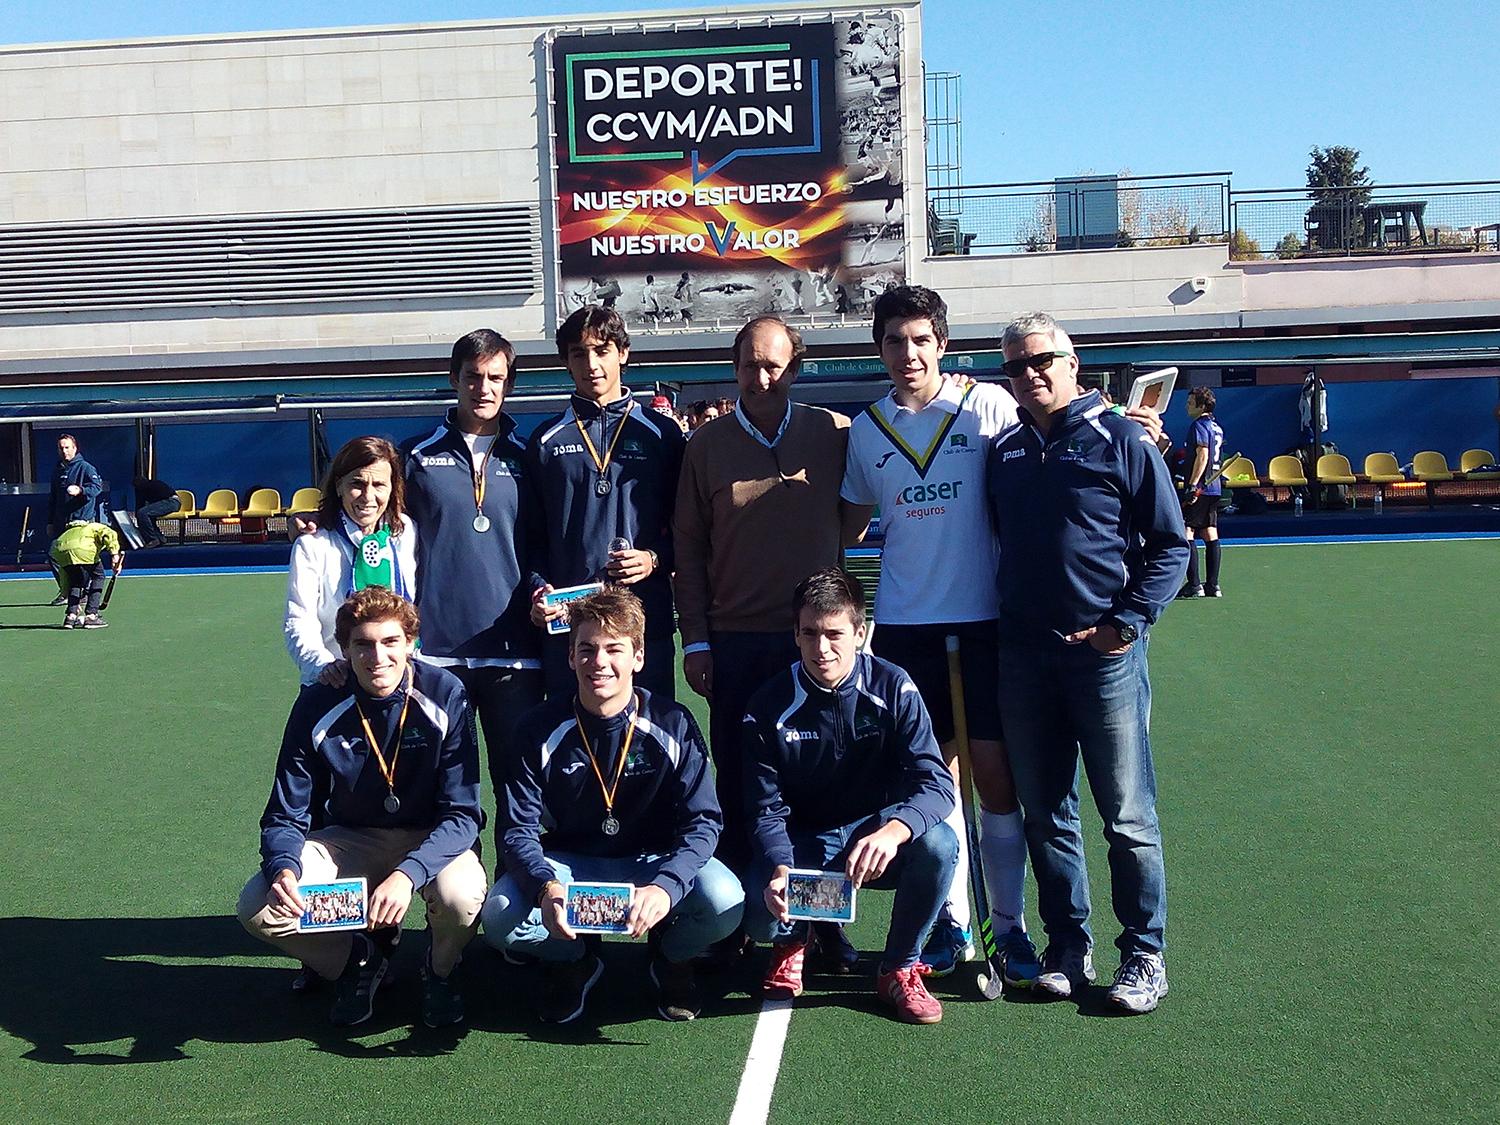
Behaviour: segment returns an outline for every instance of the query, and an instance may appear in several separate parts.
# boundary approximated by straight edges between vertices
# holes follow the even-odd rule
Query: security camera
[[[1190,287],[1195,294],[1203,294],[1208,290],[1209,284],[1208,278],[1203,276],[1199,276],[1191,278],[1189,282]]]

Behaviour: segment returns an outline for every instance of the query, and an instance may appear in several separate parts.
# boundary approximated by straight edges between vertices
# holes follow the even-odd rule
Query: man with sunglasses
[[[1181,587],[1189,554],[1181,513],[1167,468],[1145,428],[1110,411],[1097,392],[1080,390],[1078,359],[1067,334],[1049,315],[1036,312],[1010,323],[1003,336],[1004,369],[1020,408],[1020,420],[993,440],[988,461],[988,493],[999,543],[1000,708],[1038,891],[1038,907],[1049,939],[1035,991],[1068,998],[1093,980],[1089,893],[1076,791],[1080,753],[1107,841],[1122,963],[1106,996],[1111,1006],[1128,1013],[1150,1012],[1168,992],[1164,961],[1165,881],[1149,735],[1150,686],[1146,656],[1148,630]]]

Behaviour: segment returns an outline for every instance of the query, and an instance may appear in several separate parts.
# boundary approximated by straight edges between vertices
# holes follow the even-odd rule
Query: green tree
[[[1231,260],[1259,260],[1262,256],[1258,242],[1249,236],[1243,228],[1236,228],[1232,234],[1229,242],[1230,256]]]
[[[1312,147],[1310,151],[1310,162],[1306,169],[1307,184],[1313,199],[1326,202],[1347,201],[1356,207],[1368,201],[1372,184],[1368,166],[1359,166],[1360,150],[1335,144],[1326,148]]]
[[[1295,232],[1287,232],[1275,247],[1275,254],[1278,259],[1292,259],[1300,256],[1304,248],[1302,241]]]

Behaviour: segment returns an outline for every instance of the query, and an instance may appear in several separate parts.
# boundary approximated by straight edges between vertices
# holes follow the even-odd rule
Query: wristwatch
[[[1126,623],[1112,622],[1117,630],[1122,643],[1126,644],[1130,644],[1136,641],[1139,635],[1137,628],[1133,625]]]
[[[660,569],[660,560],[658,554],[653,550],[648,549],[646,553],[649,557],[653,573]]]

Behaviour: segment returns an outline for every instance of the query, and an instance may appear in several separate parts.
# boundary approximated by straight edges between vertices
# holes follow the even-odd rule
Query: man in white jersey
[[[1001,736],[998,702],[997,593],[987,576],[999,558],[985,494],[986,451],[992,436],[1017,423],[1017,407],[1009,392],[997,385],[960,382],[944,378],[939,367],[949,337],[945,303],[937,292],[917,285],[886,290],[874,303],[873,334],[894,389],[852,422],[842,497],[851,504],[880,505],[885,539],[875,610],[874,653],[904,668],[919,689],[950,768],[956,768],[957,746],[948,675],[946,637],[957,636],[975,788],[980,798],[981,851],[994,931],[1007,985],[1028,988],[1039,973],[1039,963],[1024,924],[1023,892],[1026,852],[1021,816]],[[958,808],[948,818],[962,846],[947,905],[933,930],[923,957],[938,976],[973,953],[969,921],[965,828]]]

